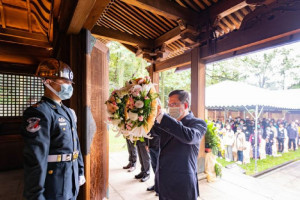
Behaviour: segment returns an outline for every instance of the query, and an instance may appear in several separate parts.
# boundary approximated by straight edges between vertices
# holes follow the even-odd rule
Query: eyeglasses
[[[181,103],[182,104],[184,103],[179,102],[177,103],[172,103],[168,104],[168,107],[179,107]]]

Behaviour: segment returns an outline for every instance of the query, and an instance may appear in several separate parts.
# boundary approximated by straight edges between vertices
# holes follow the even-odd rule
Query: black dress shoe
[[[149,187],[148,186],[147,191],[154,191],[154,187],[156,187],[154,185]]]
[[[144,177],[144,172],[140,172],[139,174],[135,175],[135,179],[140,179]]]
[[[128,163],[128,165],[124,166],[123,169],[129,169],[132,165],[132,163]]]
[[[141,182],[145,182],[146,181],[150,178],[150,174],[144,174],[144,175],[141,180]]]

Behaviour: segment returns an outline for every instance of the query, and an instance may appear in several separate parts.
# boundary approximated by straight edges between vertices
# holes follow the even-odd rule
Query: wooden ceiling
[[[51,56],[53,36],[53,19],[54,11],[57,16],[60,1],[56,1],[53,5],[51,0],[0,0],[0,14],[1,18],[0,23],[0,61],[5,62],[10,62],[28,64],[36,63],[45,57]]]
[[[34,46],[49,46],[50,48],[50,43],[53,39],[52,28],[51,12],[52,6],[50,0],[17,0],[0,0],[0,7],[1,19],[0,23],[1,27],[0,32],[0,39],[5,41],[18,42],[27,44],[29,43]]]
[[[162,60],[179,55],[192,48],[211,38],[217,38],[239,29],[245,16],[254,11],[256,7],[264,4],[268,4],[272,1],[256,0],[258,1],[232,0],[162,0],[158,1],[142,0],[110,0],[107,4],[96,25],[92,31],[96,37],[116,40],[124,44],[138,55],[143,54],[146,59],[151,60]]]
[[[90,30],[95,37],[104,41],[119,41],[138,56],[142,56],[146,59],[156,63],[176,57],[188,52],[195,47],[200,47],[201,59],[212,61],[221,55],[232,56],[244,52],[243,48],[254,50],[258,48],[252,46],[276,40],[278,44],[283,41],[291,41],[298,37],[300,30],[297,20],[299,18],[300,6],[299,0],[74,0],[70,1],[52,0],[0,0],[0,62],[31,64],[36,64],[43,58],[55,56],[59,45],[64,35],[79,33],[82,28]],[[267,32],[263,27],[268,27]]]

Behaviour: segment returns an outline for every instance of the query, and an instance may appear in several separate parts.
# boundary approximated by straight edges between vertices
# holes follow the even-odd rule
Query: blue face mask
[[[61,90],[58,92],[51,87],[50,85],[45,82],[44,81],[44,85],[48,88],[62,100],[70,99],[73,93],[73,88],[71,84],[59,84],[61,86]],[[58,83],[53,82],[56,84],[58,84]]]
[[[70,99],[73,93],[73,88],[71,84],[61,84],[61,88],[60,92],[58,92],[57,96],[62,100]]]

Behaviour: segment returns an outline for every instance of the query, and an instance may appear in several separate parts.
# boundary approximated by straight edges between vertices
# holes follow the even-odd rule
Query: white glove
[[[83,175],[81,176],[79,176],[79,186],[82,186],[86,181],[85,176]]]

